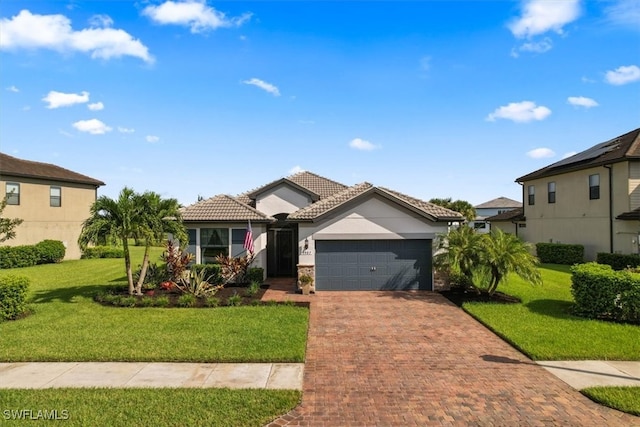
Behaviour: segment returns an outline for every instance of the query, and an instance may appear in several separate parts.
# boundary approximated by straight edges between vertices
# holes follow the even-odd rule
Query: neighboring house
[[[62,241],[66,248],[65,259],[78,259],[82,255],[77,242],[83,223],[90,215],[90,207],[96,200],[98,186],[106,185],[101,181],[63,168],[52,164],[24,160],[0,153],[0,198],[7,197],[7,205],[3,213],[6,218],[21,218],[24,222],[16,228],[16,237],[5,242],[6,245],[31,245],[46,239]]]
[[[510,199],[506,197],[499,197],[475,206],[474,207],[476,211],[476,218],[470,225],[474,227],[479,233],[488,233],[491,229],[491,225],[487,218],[489,217],[501,214],[508,211],[522,207],[522,203],[518,201]]]
[[[520,228],[520,236],[531,243],[552,242],[584,245],[586,260],[594,260],[598,252],[615,253],[639,253],[640,223],[640,128],[594,146],[584,151],[521,177],[515,181],[523,185],[524,215],[526,219],[526,228]]]
[[[183,209],[183,219],[189,233],[189,251],[195,255],[197,263],[212,262],[214,256],[220,253],[238,256],[244,253],[243,244],[248,222],[251,222],[256,257],[253,265],[264,268],[268,277],[312,275],[316,290],[433,289],[432,258],[432,240],[440,233],[446,233],[449,221],[460,221],[463,217],[458,213],[394,191],[364,183],[350,187],[309,172],[301,172],[278,180],[235,197],[220,195],[196,203]]]
[[[527,227],[522,207],[521,207],[484,218],[486,222],[490,223],[491,229],[499,229],[505,232],[513,234],[521,238],[522,229]]]

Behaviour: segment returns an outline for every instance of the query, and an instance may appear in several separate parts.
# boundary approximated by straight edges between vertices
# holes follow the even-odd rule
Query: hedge
[[[193,264],[190,268],[193,273],[199,273],[203,270],[205,270],[204,277],[206,279],[211,283],[221,283],[220,270],[220,264]]]
[[[122,248],[110,246],[97,246],[93,247],[84,248],[81,258],[85,259],[104,258],[124,258],[124,249]]]
[[[598,253],[596,259],[597,263],[602,264],[610,265],[614,270],[623,270],[627,268],[634,268],[640,266],[640,255],[634,254]]]
[[[546,243],[536,243],[536,253],[541,263],[548,263],[570,265],[582,263],[584,262],[584,246],[576,244]]]
[[[59,262],[65,257],[65,248],[62,242],[54,240],[45,240],[35,245],[7,246],[0,247],[0,268],[4,269],[29,267],[34,265]]]
[[[614,271],[611,266],[592,262],[584,264],[576,265],[571,268],[572,275],[571,279],[572,285],[571,291],[575,301],[574,313],[583,317],[605,319],[628,322],[640,323],[640,274],[629,271]]]
[[[44,240],[35,245],[40,257],[39,264],[53,263],[57,263],[63,260],[65,255],[66,250],[64,245],[61,241],[53,240]]]
[[[253,268],[249,268],[247,274],[247,278],[248,282],[255,282],[262,283],[264,280],[264,269],[260,267],[251,267]]]
[[[29,283],[29,279],[24,276],[11,275],[0,278],[0,321],[2,321],[14,319],[26,311],[26,299]]]

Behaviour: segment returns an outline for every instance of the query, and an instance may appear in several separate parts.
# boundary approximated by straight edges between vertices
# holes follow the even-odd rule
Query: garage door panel
[[[377,290],[432,289],[431,276],[431,240],[371,240],[369,241],[316,241],[316,290]]]

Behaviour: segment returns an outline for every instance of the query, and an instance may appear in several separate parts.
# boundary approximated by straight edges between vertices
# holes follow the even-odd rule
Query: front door
[[[268,228],[267,241],[267,273],[269,277],[295,277],[297,269],[297,246],[296,242],[297,238],[297,224],[289,224],[276,215],[275,217],[280,220],[275,224]]]

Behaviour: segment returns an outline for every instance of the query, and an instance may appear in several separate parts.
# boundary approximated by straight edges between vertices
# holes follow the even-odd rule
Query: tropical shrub
[[[632,268],[640,266],[640,255],[635,254],[597,253],[596,263],[609,265],[615,270],[622,270],[628,268]]]
[[[184,278],[184,276],[187,269],[193,260],[193,255],[182,251],[173,241],[169,240],[166,244],[166,250],[163,254],[162,257],[166,264],[166,267],[170,277],[170,280],[176,283]]]
[[[260,288],[260,283],[255,281],[251,282],[247,289],[246,289],[244,294],[248,297],[252,297],[256,295],[258,292]]]
[[[189,267],[192,272],[198,273],[202,270],[206,271],[204,274],[207,278],[210,283],[221,283],[220,270],[220,265],[216,264],[194,264]]]
[[[149,285],[157,285],[166,281],[169,279],[169,274],[166,265],[159,265],[156,263],[149,263],[142,283],[144,287],[149,288],[148,284]],[[134,282],[138,282],[141,276],[142,266],[139,265],[137,270],[134,272],[133,276]]]
[[[240,305],[242,301],[242,297],[237,292],[233,292],[235,293],[227,298],[227,305],[230,306],[238,306]]]
[[[541,263],[548,263],[570,265],[582,263],[584,262],[584,246],[576,244],[546,243],[536,243],[536,253]]]
[[[216,263],[220,265],[220,276],[224,285],[231,283],[246,283],[247,277],[247,272],[251,263],[253,262],[253,255],[249,254],[239,257],[235,257],[219,254],[216,258]]]
[[[185,294],[189,294],[195,297],[209,297],[214,295],[224,286],[211,284],[208,277],[205,277],[206,270],[203,269],[198,272],[190,272],[189,276],[181,278],[175,285],[179,290]]]
[[[63,260],[65,255],[66,249],[64,245],[61,241],[55,240],[43,240],[35,245],[37,251],[40,258],[38,264],[57,263]]]
[[[0,278],[0,321],[15,319],[20,315],[26,311],[26,300],[28,288],[30,283],[29,278],[24,276],[10,275],[5,277]]]

